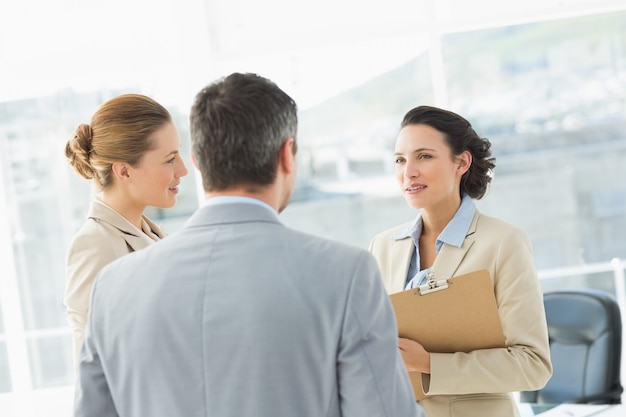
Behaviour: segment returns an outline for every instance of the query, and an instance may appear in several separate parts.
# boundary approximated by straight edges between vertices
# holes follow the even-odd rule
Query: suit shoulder
[[[393,236],[409,227],[414,221],[412,220],[385,230],[376,234],[372,239],[371,242],[380,241],[386,241],[390,240]]]
[[[294,243],[298,241],[298,246],[312,254],[315,253],[325,256],[333,256],[338,258],[357,257],[370,254],[367,250],[353,245],[318,236],[308,233],[289,229],[293,234]]]
[[[109,225],[105,223],[101,223],[93,219],[87,219],[81,226],[72,239],[70,245],[70,250],[83,250],[89,248],[95,250],[99,250],[109,248],[119,239],[122,242],[119,231],[117,231]]]
[[[519,226],[497,217],[495,217],[478,212],[477,213],[478,218],[477,220],[479,226],[488,226],[494,228],[498,228],[503,230],[508,229],[517,229],[522,230]]]
[[[514,224],[502,219],[480,213],[478,213],[476,231],[482,234],[487,233],[504,237],[505,235],[510,237],[515,236],[521,239],[528,239],[528,236],[524,229]]]
[[[109,223],[95,218],[88,218],[81,226],[75,236],[76,239],[81,239],[87,237],[91,238],[98,237],[110,236],[119,235],[120,231]]]

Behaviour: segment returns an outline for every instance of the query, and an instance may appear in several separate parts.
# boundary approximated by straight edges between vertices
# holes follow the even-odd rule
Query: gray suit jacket
[[[285,228],[268,208],[246,203],[209,206],[199,209],[180,231],[141,251],[134,252],[106,266],[96,280],[76,390],[75,416],[189,417],[200,416],[237,417],[380,416],[397,417],[423,415],[413,399],[412,390],[397,347],[397,332],[394,316],[375,261],[367,251],[335,243]]]

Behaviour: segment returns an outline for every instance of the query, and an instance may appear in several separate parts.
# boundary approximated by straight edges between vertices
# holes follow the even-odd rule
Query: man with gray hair
[[[290,199],[296,179],[297,107],[293,100],[273,82],[257,75],[236,73],[212,83],[197,94],[190,116],[193,162],[201,173],[206,199],[181,230],[146,249],[127,255],[106,267],[95,281],[85,344],[82,351],[76,398],[76,416],[171,417],[215,416],[220,417],[413,417],[425,415],[416,403],[397,344],[398,336],[394,314],[373,256],[366,251],[286,228],[278,218]]]

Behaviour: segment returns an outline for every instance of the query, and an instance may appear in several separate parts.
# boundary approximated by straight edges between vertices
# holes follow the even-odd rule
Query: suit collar
[[[206,205],[201,207],[195,211],[185,224],[185,227],[207,226],[228,223],[265,222],[278,224],[282,224],[279,219],[276,213],[269,210],[264,206],[242,202],[228,203],[212,205]]]
[[[225,204],[240,203],[255,204],[264,207],[276,215],[279,215],[274,208],[267,203],[257,198],[245,196],[218,195],[213,197],[207,198],[201,203],[201,206],[205,206]]]
[[[476,210],[466,236],[461,247],[458,247],[446,244],[443,245],[434,262],[432,269],[438,279],[447,279],[455,275],[457,269],[471,247],[474,243],[474,235],[476,231],[478,221],[480,214],[478,210]]]
[[[474,243],[474,235],[476,231],[480,213],[476,210],[473,217],[466,236],[461,246],[458,247],[447,244],[443,244],[434,262],[432,269],[438,279],[445,279],[453,277],[464,258]],[[391,279],[388,290],[391,293],[399,292],[404,290],[410,261],[414,250],[414,245],[413,240],[409,237],[401,239],[392,236],[394,250],[390,251],[390,266],[393,270],[388,275]],[[406,230],[405,226],[399,230]]]
[[[388,292],[392,293],[399,292],[404,290],[410,262],[415,248],[413,241],[409,236],[402,239],[397,239],[394,237],[395,242],[393,242],[394,250],[390,252],[390,264],[394,270],[388,275],[392,278],[389,287]]]
[[[457,213],[437,238],[437,255],[432,269],[438,277],[451,277],[458,267],[467,252],[473,243],[473,239],[467,237],[474,234],[478,217],[475,203],[468,195],[464,195]],[[392,239],[396,240],[395,249],[392,253],[392,263],[394,270],[392,277],[391,286],[394,291],[400,291],[406,286],[403,278],[407,276],[417,240],[421,234],[423,225],[421,214],[418,214],[417,218],[412,222],[400,228],[398,232],[392,235]],[[443,257],[444,261],[436,262]]]
[[[88,211],[88,218],[92,218],[109,224],[115,228],[122,232],[122,236],[133,250],[137,250],[145,247],[154,241],[143,232],[133,225],[115,210],[100,200],[94,199],[91,204]],[[161,228],[146,216],[142,216],[142,220],[149,229],[160,239],[164,238],[165,234]]]

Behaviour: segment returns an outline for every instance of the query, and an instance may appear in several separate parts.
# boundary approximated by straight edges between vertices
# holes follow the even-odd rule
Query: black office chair
[[[623,390],[620,380],[620,371],[622,336],[622,325],[619,307],[614,297],[609,292],[593,289],[573,289],[549,292],[544,294],[544,302],[548,327],[553,373],[551,378],[543,389],[536,391],[520,392],[521,402],[546,403],[563,403],[616,404],[621,403],[621,394]]]

